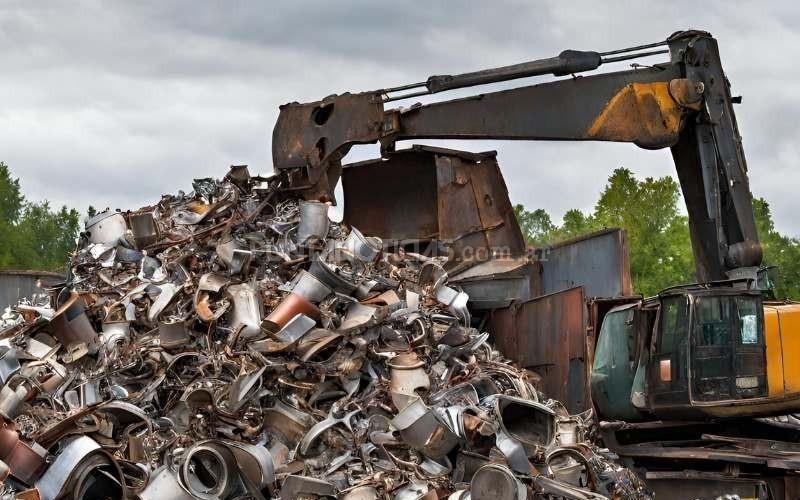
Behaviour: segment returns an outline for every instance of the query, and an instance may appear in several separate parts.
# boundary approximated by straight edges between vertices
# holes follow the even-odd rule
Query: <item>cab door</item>
[[[606,419],[630,421],[638,420],[643,416],[630,400],[634,387],[634,380],[639,361],[638,342],[635,318],[639,315],[638,304],[635,303],[614,308],[604,316],[596,344],[590,382],[592,400],[600,417]]]
[[[689,299],[687,295],[674,295],[661,298],[651,356],[647,372],[648,386],[648,396],[651,408],[678,406],[687,406],[690,400],[688,379]]]

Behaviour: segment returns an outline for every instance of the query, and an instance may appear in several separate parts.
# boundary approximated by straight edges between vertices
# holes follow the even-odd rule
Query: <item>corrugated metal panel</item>
[[[557,244],[542,251],[542,284],[544,293],[551,293],[577,286],[583,286],[587,297],[610,297],[632,295],[628,252],[625,234],[622,229],[615,228],[598,232],[582,237]]]
[[[542,377],[542,390],[547,396],[563,401],[571,412],[583,411],[589,407],[588,381],[590,353],[586,331],[587,311],[583,287],[576,287],[567,290],[543,296],[494,311],[491,316],[489,325],[497,347],[508,357],[523,367],[533,370]]]
[[[44,271],[26,271],[4,270],[0,272],[0,312],[7,306],[16,303],[21,297],[29,297],[35,293],[43,293],[43,290],[36,285],[40,279],[45,286],[63,280],[63,277],[57,274]]]

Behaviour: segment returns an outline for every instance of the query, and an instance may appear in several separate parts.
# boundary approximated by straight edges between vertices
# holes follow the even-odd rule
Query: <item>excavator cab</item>
[[[655,297],[622,305],[610,310],[603,319],[596,344],[591,379],[592,399],[602,419],[632,421],[654,419],[676,419],[765,416],[797,411],[800,407],[800,371],[795,365],[793,354],[800,353],[800,343],[793,333],[800,322],[800,304],[764,302],[762,289],[745,287],[739,281],[669,288]]]
[[[705,286],[670,290],[658,296],[658,311],[653,338],[650,344],[651,355],[647,365],[647,393],[649,409],[656,414],[698,412],[713,415],[717,413],[714,408],[720,406],[726,407],[767,396],[766,375],[766,348],[764,332],[763,310],[760,291]]]

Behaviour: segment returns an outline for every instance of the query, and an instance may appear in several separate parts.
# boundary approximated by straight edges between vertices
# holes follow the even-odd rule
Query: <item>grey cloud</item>
[[[794,187],[800,178],[794,167],[798,151],[793,120],[800,110],[800,99],[795,90],[800,73],[794,63],[800,55],[799,10],[793,3],[667,2],[530,2],[524,1],[452,2],[297,1],[293,2],[202,2],[185,0],[138,2],[4,2],[0,8],[0,66],[4,71],[0,83],[0,159],[9,163],[30,196],[85,209],[86,205],[132,207],[155,202],[163,192],[189,188],[192,177],[220,176],[231,163],[249,163],[255,172],[271,172],[270,133],[281,102],[314,100],[334,92],[369,89],[423,80],[430,74],[466,71],[549,56],[567,48],[604,50],[662,39],[673,31],[693,27],[707,29],[717,36],[728,75],[745,101],[737,110],[750,166],[753,192],[770,200],[780,230],[800,235],[800,221],[793,215]],[[590,209],[610,171],[623,165],[642,175],[673,175],[669,152],[648,152],[626,145],[478,142],[444,143],[470,150],[498,149],[513,201],[547,209],[558,216],[571,207]],[[349,155],[354,161],[375,153],[375,148],[360,148]]]

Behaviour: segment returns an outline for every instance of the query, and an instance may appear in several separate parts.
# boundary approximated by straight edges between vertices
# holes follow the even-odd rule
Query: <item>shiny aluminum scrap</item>
[[[106,211],[88,219],[66,281],[46,295],[22,301],[2,316],[0,356],[0,473],[3,479],[1,498],[139,498],[143,500],[282,498],[519,500],[529,498],[649,498],[649,494],[635,475],[613,461],[613,456],[590,442],[591,414],[570,415],[559,402],[546,399],[532,386],[530,374],[512,366],[487,342],[489,334],[474,327],[464,291],[449,285],[443,259],[385,247],[381,240],[329,220],[327,203],[294,199],[277,178],[251,177],[245,166],[233,167],[223,180],[197,179],[190,194],[165,195],[157,205],[130,212]]]

